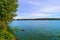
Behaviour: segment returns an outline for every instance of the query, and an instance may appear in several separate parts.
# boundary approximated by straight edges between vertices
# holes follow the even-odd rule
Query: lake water
[[[11,27],[18,26],[19,30],[19,31],[14,32],[18,38],[18,40],[40,40],[40,35],[41,37],[40,32],[43,32],[45,36],[47,33],[51,33],[55,35],[59,35],[57,34],[60,33],[60,20],[15,20],[9,25],[13,26]],[[20,31],[23,30],[25,31]],[[57,40],[57,38],[55,39]],[[46,39],[45,38],[45,40],[46,40]]]

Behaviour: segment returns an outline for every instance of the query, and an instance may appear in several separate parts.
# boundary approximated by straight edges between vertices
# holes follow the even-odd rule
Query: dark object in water
[[[23,28],[21,31],[25,31]]]

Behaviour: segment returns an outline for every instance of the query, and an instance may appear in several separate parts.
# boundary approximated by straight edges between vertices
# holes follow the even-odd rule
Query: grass
[[[14,39],[15,40],[15,36],[13,34],[9,32],[4,30],[0,30],[0,40],[13,40]]]
[[[0,29],[0,40],[16,40],[17,39],[13,31],[10,27],[7,27],[7,30]]]

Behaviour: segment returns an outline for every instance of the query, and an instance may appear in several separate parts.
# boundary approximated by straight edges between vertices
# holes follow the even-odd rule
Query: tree
[[[16,12],[18,6],[17,1],[18,0],[0,0],[0,25],[1,23],[0,27],[2,25],[3,28],[3,23],[7,24],[13,20],[13,16],[14,18],[16,16],[15,12]]]
[[[16,15],[15,13],[16,13],[18,5],[17,2],[17,0],[0,0],[0,31],[2,29],[3,30],[7,30],[9,26],[8,23],[12,21],[13,21],[13,17],[17,16]]]

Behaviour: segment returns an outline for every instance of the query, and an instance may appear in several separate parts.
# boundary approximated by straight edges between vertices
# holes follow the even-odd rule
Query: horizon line
[[[60,20],[60,18],[27,18],[29,19],[25,18],[23,19],[19,18],[21,19],[13,19],[16,20]]]

